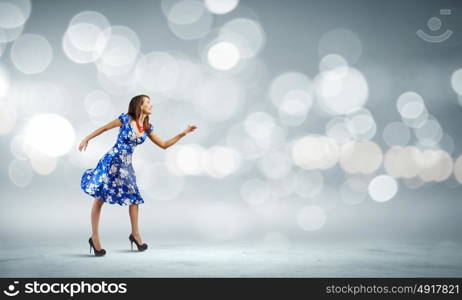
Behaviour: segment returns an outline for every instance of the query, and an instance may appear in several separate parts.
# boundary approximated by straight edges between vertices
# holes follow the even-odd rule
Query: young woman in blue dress
[[[131,99],[127,113],[123,113],[117,118],[97,129],[82,140],[79,146],[79,151],[85,150],[90,140],[106,131],[118,127],[119,132],[116,144],[100,159],[97,166],[93,169],[88,169],[82,174],[81,186],[82,190],[94,198],[91,214],[92,235],[88,241],[96,256],[102,256],[106,254],[106,250],[101,247],[98,230],[101,209],[104,203],[124,205],[129,205],[129,212],[131,223],[131,232],[129,239],[133,250],[133,243],[135,243],[139,251],[147,250],[147,244],[142,241],[138,226],[138,204],[144,203],[137,186],[131,159],[135,147],[143,143],[147,136],[156,145],[165,150],[174,144],[180,139],[198,127],[194,125],[190,125],[180,133],[165,142],[154,133],[149,118],[153,106],[148,95],[137,95]]]

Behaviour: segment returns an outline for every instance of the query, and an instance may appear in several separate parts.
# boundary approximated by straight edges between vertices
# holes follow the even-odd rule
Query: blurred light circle
[[[30,163],[32,167],[35,172],[41,175],[48,175],[52,173],[56,168],[57,164],[57,158],[56,156],[52,156],[46,155],[38,151],[34,150],[33,150],[29,153]]]
[[[350,133],[350,136],[357,140],[368,140],[372,139],[375,135],[377,126],[373,117],[369,110],[362,108],[356,108],[347,113],[345,120],[347,127]]]
[[[80,12],[73,16],[69,23],[70,26],[83,23],[84,24],[91,24],[101,29],[105,29],[109,27],[110,27],[110,23],[108,19],[102,14],[99,12],[87,10]]]
[[[238,152],[231,148],[223,146],[217,145],[219,146],[213,146],[206,151],[202,157],[202,167],[207,173],[209,175],[216,178],[222,178],[230,175],[237,171],[241,163],[241,158]]]
[[[300,96],[300,92],[305,92],[308,96],[299,97],[299,99],[306,100],[308,101],[307,105],[311,105],[312,99],[311,97],[312,93],[312,82],[305,74],[296,72],[287,72],[277,76],[277,77],[272,80],[269,91],[270,97],[273,104],[278,107],[283,103],[287,96],[287,94],[295,90],[297,94],[291,94]],[[291,98],[294,96],[290,96]]]
[[[317,170],[299,170],[295,176],[295,193],[305,198],[311,198],[316,196],[322,191],[324,183],[324,179],[322,173]]]
[[[341,55],[335,54],[328,54],[322,58],[319,64],[319,69],[322,75],[326,77],[331,77],[331,79],[339,79],[347,74],[348,68],[348,62]]]
[[[205,150],[202,146],[194,144],[187,144],[189,145],[184,145],[180,147],[176,157],[176,162],[177,166],[184,174],[193,175],[200,175],[203,171],[201,161],[203,155]]]
[[[421,115],[417,118],[413,119],[406,118],[402,116],[401,115],[402,122],[411,128],[418,128],[420,127],[426,122],[430,115],[429,114],[426,108]]]
[[[426,150],[418,157],[417,162],[419,169],[418,175],[424,182],[428,182],[432,181],[441,182],[447,179],[452,174],[453,170],[453,162],[452,158],[446,151],[438,150]]]
[[[62,42],[62,46],[63,50],[67,57],[75,63],[83,64],[93,62],[97,60],[101,54],[103,47],[99,47],[97,51],[96,49],[97,55],[92,52],[88,52],[80,50],[72,44],[70,40],[69,35],[72,31],[73,26],[70,26],[63,36]]]
[[[73,100],[73,96],[63,85],[59,85],[55,82],[40,81],[36,80],[32,81],[24,81],[16,80],[11,84],[8,94],[8,98],[14,99],[17,109],[27,115],[33,115],[39,113],[54,113],[62,115],[68,114],[72,108]]]
[[[98,46],[101,50],[92,52],[94,58],[98,57],[95,63],[99,71],[109,75],[115,75],[125,73],[132,69],[132,65],[136,63],[140,48],[140,42],[136,33],[128,27],[119,25],[106,28],[99,36],[98,41],[99,45],[105,45],[102,47]]]
[[[7,29],[15,29],[23,27],[30,16],[31,10],[31,0],[2,0],[0,4],[0,28]]]
[[[234,67],[238,62],[240,57],[238,48],[234,44],[227,42],[219,42],[210,47],[207,57],[209,64],[213,67],[220,70],[228,70]]]
[[[53,156],[60,156],[69,152],[74,143],[76,135],[73,127],[69,121],[60,115],[44,113],[46,114],[39,114],[32,117],[27,123],[25,131],[26,143],[36,150],[41,152],[46,155]]]
[[[333,139],[324,136],[310,135],[296,140],[292,147],[292,157],[295,164],[305,169],[327,169],[333,167],[337,163],[339,156],[339,146]]]
[[[12,28],[4,28],[0,27],[0,43],[7,44],[5,43],[9,43],[15,40],[22,35],[25,27],[25,23],[24,25],[18,27]]]
[[[417,162],[418,158],[421,154],[420,150],[413,146],[407,146],[403,147],[399,146],[392,146],[386,153],[384,157],[384,168],[387,174],[395,178],[410,178],[414,177],[418,175],[419,169]]]
[[[22,10],[17,6],[13,3],[9,2],[0,2],[0,27],[7,29],[15,28],[21,26],[26,22],[27,18],[28,17],[24,15]]]
[[[455,144],[454,140],[452,136],[444,132],[443,131],[442,137],[440,140],[439,144],[439,148],[449,153],[450,154],[454,151],[455,145]]]
[[[169,12],[172,8],[173,6],[179,2],[179,0],[161,0],[161,8],[162,12],[166,18],[168,16]]]
[[[316,205],[323,209],[326,212],[330,210],[336,209],[341,201],[338,187],[333,187],[326,184],[325,184],[322,189],[320,193],[313,198],[310,202],[314,205]]]
[[[88,93],[85,97],[84,106],[88,114],[90,120],[95,124],[102,125],[106,124],[108,119],[113,119],[114,115],[117,115],[112,103],[110,95],[105,92],[101,90],[93,90]]]
[[[12,182],[17,186],[23,188],[27,186],[31,183],[33,177],[33,173],[32,169],[28,160],[17,160],[15,159],[9,163],[8,174],[11,182]]]
[[[183,146],[183,145],[177,147],[173,147],[171,150],[166,153],[166,157],[165,162],[167,168],[170,173],[177,176],[182,176],[187,175],[179,168],[177,159],[178,157],[179,152]]]
[[[349,129],[346,122],[346,118],[344,117],[333,117],[327,122],[325,130],[326,136],[327,136],[335,140],[338,144],[343,144],[352,140],[352,137]]]
[[[290,126],[298,126],[302,124],[306,119],[307,114],[312,104],[312,96],[303,90],[294,89],[288,92],[284,97],[278,109],[278,114],[279,118],[283,124]]]
[[[270,131],[269,135],[259,135],[261,136],[253,135],[252,137],[256,144],[263,152],[272,150],[280,147],[285,146],[285,142],[288,134],[287,128],[275,124],[274,128]]]
[[[85,151],[79,151],[78,147],[83,138],[87,136],[89,131],[90,132],[95,129],[93,124],[90,128],[86,123],[84,128],[79,128],[78,137],[76,141],[71,149],[67,154],[69,162],[74,166],[80,168],[94,168],[101,156],[103,154],[107,151],[108,145],[96,139],[91,140],[88,145]]]
[[[319,43],[318,50],[319,57],[323,57],[329,54],[335,53],[345,58],[349,65],[354,65],[359,58],[362,52],[362,47],[361,42],[357,35],[351,31],[343,28],[339,28],[330,31],[324,34],[321,38]]]
[[[28,158],[27,153],[25,150],[24,138],[25,138],[23,134],[18,134],[11,140],[10,147],[10,151],[17,160],[27,160]]]
[[[423,186],[425,183],[420,177],[416,176],[417,177],[407,178],[403,178],[402,180],[406,186],[407,187],[410,189],[417,189]]]
[[[92,117],[97,117],[105,114],[105,112],[111,108],[111,99],[110,95],[105,92],[101,90],[93,90],[87,94],[84,100],[84,106],[88,114]]]
[[[175,57],[167,53],[154,51],[156,52],[150,52],[139,59],[136,65],[135,72],[135,77],[139,86],[151,92],[168,95],[175,87],[178,79],[181,73],[180,66]]]
[[[294,193],[296,188],[297,182],[296,174],[292,169],[287,175],[281,178],[271,179],[267,181],[271,189],[273,195],[277,197],[285,197],[290,195]]]
[[[266,40],[265,32],[260,24],[256,21],[251,19],[243,18],[237,18],[227,22],[221,26],[219,33],[221,38],[227,40],[232,43],[238,48],[240,55],[244,58],[248,58],[256,56],[263,48],[265,44]]]
[[[87,63],[94,62],[99,59],[108,41],[108,33],[106,29],[110,28],[110,24],[106,17],[99,12],[91,11],[82,11],[74,16],[69,23],[69,25],[63,37],[62,43],[63,49],[68,58],[77,63]]]
[[[373,178],[369,184],[368,189],[369,194],[372,199],[378,202],[384,202],[388,201],[393,198],[396,194],[398,190],[398,186],[397,181],[393,178],[387,175],[380,175]]]
[[[383,156],[382,151],[379,146],[375,143],[371,141],[353,141],[345,144],[341,147],[339,163],[343,170],[348,173],[355,173],[370,174],[376,171],[380,166],[382,162]]]
[[[254,112],[249,114],[244,121],[244,125],[248,135],[255,139],[266,138],[271,134],[275,127],[275,123],[273,117],[269,114],[265,112]]]
[[[185,40],[190,40],[202,38],[209,32],[213,22],[213,16],[204,6],[203,2],[192,0],[185,0],[181,1],[163,1],[163,11],[168,20],[168,25],[171,31],[178,37]]]
[[[177,58],[176,61],[179,67],[180,72],[177,78],[175,87],[170,93],[173,98],[184,101],[192,102],[194,93],[191,91],[193,91],[202,85],[205,77],[205,72],[201,64],[188,58],[184,57],[185,58]]]
[[[143,167],[142,169],[138,171],[139,176],[137,176],[139,184],[140,189],[146,192],[146,194],[155,199],[163,201],[171,200],[175,198],[183,191],[184,187],[184,181],[182,177],[171,174],[168,169],[165,163],[161,162],[156,162]]]
[[[93,24],[85,23],[80,23],[73,25],[68,28],[69,39],[72,44],[79,50],[88,52],[96,50],[96,48],[99,36],[102,32],[100,28]]]
[[[396,145],[397,146],[404,146],[408,144],[410,140],[411,134],[410,130],[409,129],[406,125],[401,122],[393,122],[388,124],[387,124],[384,130],[382,135],[383,139],[388,146],[391,147]]]
[[[348,70],[344,76],[323,76],[320,74],[315,77],[314,81],[317,103],[320,109],[325,113],[332,115],[345,114],[354,109],[362,106],[367,102],[369,93],[368,83],[362,73],[358,70],[354,68],[348,68]]]
[[[201,17],[198,22],[191,24],[184,25],[180,25],[169,22],[168,24],[169,28],[175,36],[181,39],[186,40],[193,40],[200,39],[206,36],[210,31],[213,23],[213,19],[210,13],[206,12]]]
[[[286,153],[286,151],[280,150],[267,151],[259,160],[258,163],[258,167],[262,174],[267,178],[275,179],[284,177],[290,173],[292,166],[292,160],[290,156],[290,153]]]
[[[451,77],[451,84],[453,89],[458,95],[462,95],[462,69],[457,69],[459,70],[454,71]]]
[[[223,78],[206,78],[202,85],[195,90],[194,98],[196,110],[205,118],[210,121],[217,122],[226,120],[236,115],[236,114],[241,107],[245,96],[244,90],[234,80]]]
[[[205,8],[202,2],[193,0],[182,0],[177,2],[171,6],[167,15],[169,22],[180,25],[186,25],[191,24],[197,22],[200,18],[205,12]]]
[[[260,147],[257,144],[255,140],[249,137],[245,128],[242,121],[234,125],[227,131],[226,140],[226,145],[238,151],[241,157],[247,160],[252,160],[262,156],[263,154]]]
[[[17,69],[26,74],[33,74],[42,72],[48,67],[52,60],[53,56],[53,51],[51,46],[47,39],[40,35],[27,33],[16,39],[10,50],[11,59]],[[36,54],[40,52],[40,56]]]
[[[205,68],[210,74],[219,77],[223,75],[237,79],[247,86],[252,87],[258,85],[262,77],[266,76],[266,67],[260,58],[256,57],[251,57],[247,58],[243,57],[239,46],[240,40],[234,33],[233,35],[227,34],[226,36],[220,33],[219,28],[216,28],[211,31],[199,41],[198,50]],[[223,51],[223,58],[228,59],[227,64],[232,64],[232,67],[225,70],[223,69],[217,71],[218,68],[210,67],[210,57],[209,59],[210,49],[216,45],[224,45],[231,45],[229,49],[236,49],[231,51]],[[225,75],[219,73],[226,71]],[[257,80],[249,80],[252,79],[257,78]],[[220,55],[216,55],[217,58]]]
[[[427,146],[437,146],[440,141],[442,137],[443,133],[442,128],[438,121],[433,116],[429,116],[429,118],[419,127],[414,129],[415,134],[420,144]]]
[[[400,95],[397,101],[397,108],[402,117],[408,119],[416,119],[420,117],[426,110],[425,105],[423,99],[419,94],[415,92],[410,91],[404,93]]]
[[[205,0],[205,5],[208,10],[213,13],[218,14],[224,14],[228,13],[237,7],[239,0]]]
[[[11,103],[8,101],[0,101],[0,136],[5,135],[9,133],[13,130],[16,125],[18,115],[16,109],[15,105]]]
[[[303,230],[308,231],[314,231],[318,230],[323,227],[326,221],[326,215],[323,209],[318,206],[310,205],[304,207],[298,212],[297,217],[297,223]]]
[[[97,77],[98,82],[101,87],[108,93],[112,95],[121,95],[125,97],[128,95],[132,95],[140,92],[138,86],[137,88],[137,83],[136,79],[132,69],[132,71],[126,73],[111,75],[105,74],[101,72],[98,72]]]
[[[348,178],[342,185],[340,189],[340,197],[345,204],[352,205],[356,205],[363,202],[368,193],[368,184],[365,182],[357,178]]]
[[[266,219],[273,220],[273,221],[280,216],[280,213],[283,208],[282,203],[282,201],[272,194],[266,201],[258,205],[253,205],[252,208],[255,213],[262,217]]]
[[[254,205],[258,205],[262,204],[268,200],[271,196],[271,191],[270,187],[267,182],[261,179],[257,178],[251,178],[243,183],[241,186],[240,191],[241,198],[245,200],[249,204]]]
[[[459,156],[456,160],[454,164],[454,176],[459,183],[462,184],[462,155],[459,155]]]

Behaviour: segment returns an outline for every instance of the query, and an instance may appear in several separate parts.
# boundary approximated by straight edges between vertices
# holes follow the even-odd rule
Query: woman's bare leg
[[[98,231],[101,209],[104,203],[101,199],[95,198],[94,201],[91,213],[92,236],[92,240],[97,251],[101,249],[101,245],[99,239],[99,233]]]
[[[143,244],[138,227],[138,204],[131,204],[133,205],[129,205],[129,212],[131,223],[131,232],[134,237],[139,244]]]

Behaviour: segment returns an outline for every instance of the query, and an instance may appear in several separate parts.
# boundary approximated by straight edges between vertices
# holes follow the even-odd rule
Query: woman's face
[[[152,104],[150,99],[146,97],[144,97],[143,100],[143,104],[141,106],[141,111],[146,114],[151,114]]]

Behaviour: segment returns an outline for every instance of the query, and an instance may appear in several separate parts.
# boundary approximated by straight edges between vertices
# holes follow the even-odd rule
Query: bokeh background
[[[167,240],[218,243],[245,240],[288,246],[298,243],[314,243],[318,241],[359,240],[364,243],[379,239],[422,242],[452,254],[460,250],[461,233],[462,135],[462,5],[460,1],[352,1],[187,0],[137,1],[105,0],[54,1],[4,0],[0,2],[0,186],[0,233],[5,257],[11,256],[15,245],[35,247],[46,241],[57,247],[70,240],[81,241],[83,250],[91,232],[90,213],[93,200],[79,188],[83,170],[95,167],[99,159],[116,143],[117,128],[92,139],[84,153],[76,149],[83,138],[128,110],[129,99],[138,94],[149,94],[154,105],[150,119],[156,134],[166,141],[193,123],[199,128],[164,151],[148,139],[134,150],[133,162],[144,203],[140,205],[140,229],[144,240],[153,245]],[[100,224],[101,242],[111,236],[125,242],[131,230],[127,207],[104,204]],[[325,251],[341,251],[327,242]],[[13,274],[9,267],[1,275]],[[443,263],[452,265],[449,257]]]

